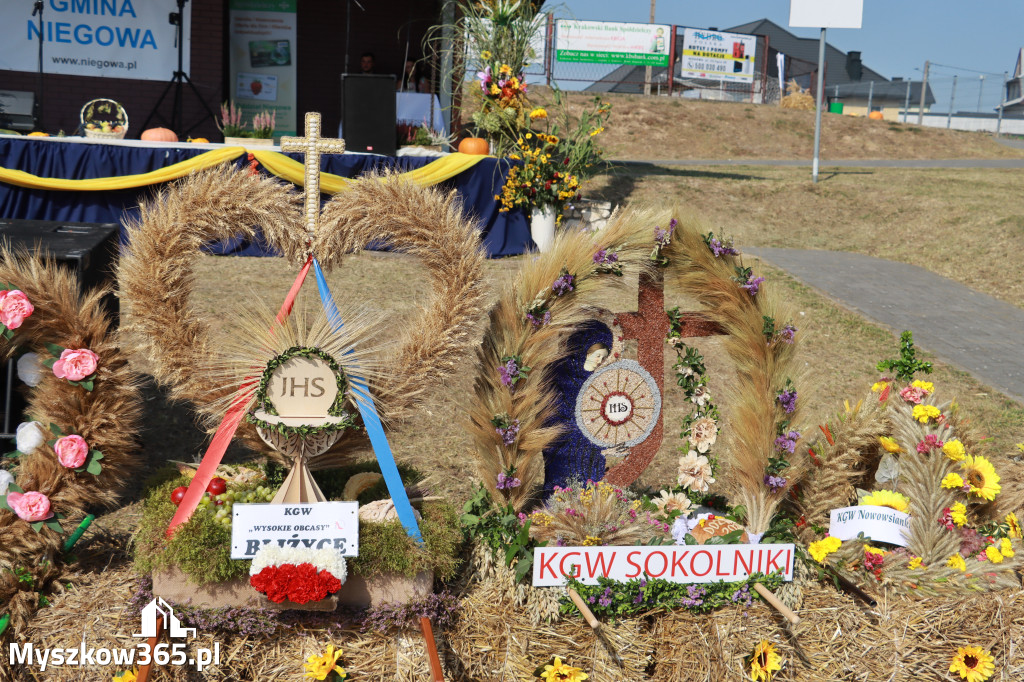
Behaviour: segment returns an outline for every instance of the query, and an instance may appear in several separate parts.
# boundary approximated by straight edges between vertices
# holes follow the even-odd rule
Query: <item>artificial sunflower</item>
[[[759,644],[755,646],[754,650],[747,660],[750,671],[751,679],[756,682],[771,682],[775,672],[781,669],[781,657],[777,652],[774,645],[763,639]]]
[[[950,665],[949,671],[959,673],[962,679],[972,682],[984,682],[992,677],[994,670],[994,658],[988,651],[976,646],[970,646],[959,648]]]
[[[590,677],[580,669],[563,663],[560,657],[555,656],[551,663],[545,665],[542,670],[539,669],[535,674],[542,679],[552,682],[582,682]]]
[[[888,490],[878,490],[864,497],[859,500],[859,505],[881,506],[888,507],[901,512],[906,512],[909,508],[909,498],[899,493]]]
[[[333,644],[329,644],[326,649],[325,653],[319,656],[313,655],[308,658],[308,662],[303,665],[306,670],[305,677],[309,677],[321,681],[326,680],[332,673],[336,673],[340,679],[345,680],[347,676],[343,668],[336,664],[343,654],[340,649],[336,650]]]
[[[112,682],[136,682],[137,678],[137,673],[134,669],[123,672],[119,675],[115,675],[112,679]]]
[[[970,494],[981,498],[987,501],[992,501],[1001,490],[999,483],[1000,479],[993,466],[984,456],[976,456],[966,455],[961,462],[964,480],[970,487]]]
[[[1009,537],[1019,539],[1024,537],[1020,523],[1015,513],[1011,512],[1005,517],[1005,522],[1008,527],[1007,533]]]

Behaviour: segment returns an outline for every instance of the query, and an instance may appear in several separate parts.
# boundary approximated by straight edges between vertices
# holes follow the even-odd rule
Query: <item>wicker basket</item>
[[[98,139],[123,139],[127,132],[129,125],[127,114],[123,106],[113,100],[101,98],[89,101],[82,108],[80,114],[81,127],[86,137]],[[120,126],[122,130],[106,132],[96,129],[89,129],[87,125],[100,123],[107,122],[115,126]]]

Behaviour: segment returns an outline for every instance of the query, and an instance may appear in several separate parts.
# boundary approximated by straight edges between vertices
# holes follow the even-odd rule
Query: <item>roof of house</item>
[[[912,108],[920,105],[921,95],[921,81],[896,81],[874,82],[873,89],[870,82],[861,81],[838,86],[838,100],[857,99],[867,100],[870,94],[873,102],[894,102],[901,105],[907,101],[907,86],[910,85],[909,103]],[[925,94],[925,107],[930,107],[936,101],[929,84]],[[826,90],[826,95],[834,97],[834,89],[831,85]]]

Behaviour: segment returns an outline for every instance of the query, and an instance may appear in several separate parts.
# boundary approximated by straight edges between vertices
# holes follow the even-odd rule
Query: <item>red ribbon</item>
[[[249,390],[243,390],[232,404],[218,428],[191,482],[168,527],[167,536],[171,536],[177,527],[187,522],[198,506],[224,455],[244,415],[244,408],[249,396]],[[276,317],[277,323],[282,324],[288,317],[312,263],[311,254],[298,274]],[[251,389],[255,382],[251,378],[243,384],[242,389]]]

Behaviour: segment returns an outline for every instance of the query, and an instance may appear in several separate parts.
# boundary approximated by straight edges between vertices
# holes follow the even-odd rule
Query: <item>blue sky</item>
[[[984,109],[997,105],[1002,71],[1012,71],[1019,49],[1024,46],[1024,3],[1019,0],[955,0],[899,0],[895,1],[865,0],[862,29],[828,29],[827,41],[842,51],[861,50],[863,63],[888,78],[897,77],[920,79],[925,60],[947,66],[933,67],[930,77],[937,100],[934,110],[948,109],[953,74],[958,76],[955,110],[975,110],[981,93]],[[701,28],[715,27],[723,29],[765,17],[788,28],[790,0],[730,0],[726,2],[695,2],[679,0],[657,0],[656,22]],[[649,0],[563,0],[560,12],[579,19],[644,22],[649,21],[650,5]],[[818,37],[818,29],[789,29],[800,37]],[[986,72],[983,86],[976,71]]]

